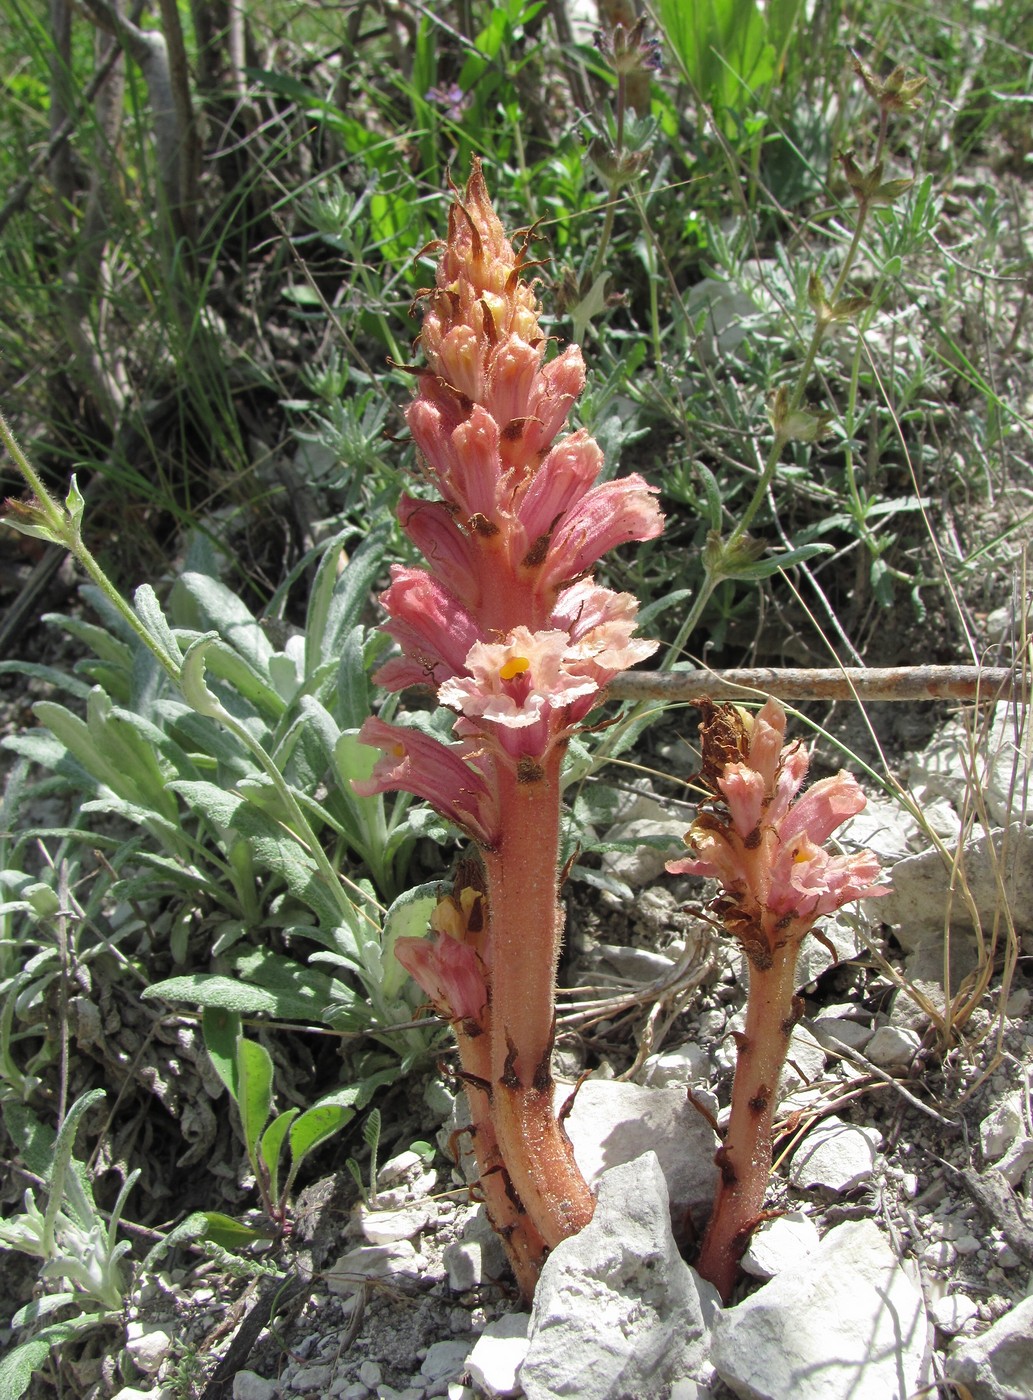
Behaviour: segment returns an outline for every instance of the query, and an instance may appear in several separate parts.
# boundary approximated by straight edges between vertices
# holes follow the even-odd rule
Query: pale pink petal
[[[841,773],[814,783],[789,811],[779,827],[780,839],[787,844],[793,844],[801,833],[817,845],[823,844],[842,824],[861,811],[866,806],[866,798],[855,778],[850,773]]]
[[[553,709],[568,705],[578,698],[595,692],[598,687],[591,678],[571,674],[564,664],[570,641],[563,631],[532,633],[525,627],[517,627],[505,643],[477,643],[470,650],[465,664],[468,675],[448,681],[439,688],[439,700],[469,718],[480,717],[510,728],[525,728],[547,718]]]
[[[483,964],[473,948],[444,933],[439,933],[433,938],[398,938],[394,948],[396,957],[430,999],[439,1013],[451,1021],[479,1020],[487,1003],[488,995]]]
[[[539,374],[544,351],[543,345],[532,346],[517,336],[510,335],[488,356],[487,385],[484,403],[500,428],[504,430],[511,422],[527,418],[532,411],[532,405],[535,400],[535,381]]]
[[[547,364],[535,381],[531,399],[526,410],[528,418],[522,437],[523,450],[531,461],[536,461],[550,446],[567,421],[572,407],[583,390],[585,381],[585,369],[580,347],[571,344],[558,356]]]
[[[388,724],[375,716],[365,721],[358,735],[361,742],[384,751],[384,757],[376,763],[371,779],[351,784],[358,796],[369,796],[388,791],[403,790],[425,799],[438,811],[483,845],[494,849],[499,838],[499,813],[494,793],[482,773],[475,768],[476,750],[469,744],[447,745],[416,729]]]
[[[603,461],[601,449],[585,432],[579,430],[555,446],[545,459],[523,497],[518,514],[530,548],[539,539],[549,537],[557,523],[584,497],[598,477]]]
[[[447,332],[438,344],[435,371],[448,384],[472,402],[478,401],[481,397],[483,386],[481,371],[482,342],[472,327],[460,324]]]
[[[446,500],[459,507],[465,520],[477,515],[491,522],[499,511],[501,460],[499,453],[499,428],[489,413],[479,405],[474,405],[466,420],[453,429],[449,429],[438,407],[418,398],[409,408],[406,416],[413,438],[433,473]]]
[[[743,838],[749,837],[759,825],[764,814],[766,793],[763,777],[745,763],[729,763],[718,780],[718,785],[725,798],[735,830]]]
[[[391,659],[374,675],[377,683],[389,689],[399,689],[406,685],[421,684],[438,685],[462,669],[471,646],[482,637],[472,618],[453,595],[424,570],[394,565],[391,570],[392,583],[381,596],[381,602],[391,618],[384,628],[402,648],[405,660]]]
[[[421,500],[403,494],[397,512],[401,526],[411,541],[427,560],[432,572],[452,594],[470,610],[476,609],[481,597],[480,570],[484,567],[476,537],[469,536],[456,525],[452,512],[442,502]]]
[[[731,830],[701,829],[697,824],[687,833],[686,840],[694,854],[690,857],[668,862],[665,869],[672,874],[688,874],[719,881],[726,891],[741,891],[746,888],[742,845]]]
[[[761,709],[752,717],[750,737],[750,766],[762,776],[766,788],[770,791],[774,784],[782,754],[787,718],[784,710],[774,698],[769,698]]]
[[[583,574],[605,553],[622,543],[651,539],[660,534],[663,527],[663,518],[653,498],[657,492],[640,477],[635,475],[592,488],[564,517],[553,534],[541,577],[541,585],[559,587]]]

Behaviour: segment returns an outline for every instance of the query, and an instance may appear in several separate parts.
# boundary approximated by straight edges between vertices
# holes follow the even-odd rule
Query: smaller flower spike
[[[843,772],[819,782],[798,798],[809,764],[801,744],[785,742],[786,715],[770,698],[756,716],[738,707],[696,702],[703,712],[701,781],[711,798],[685,837],[693,857],[668,863],[668,872],[717,879],[722,889],[710,906],[718,921],[738,940],[747,956],[749,984],[745,1027],[737,1038],[738,1054],[729,1124],[719,1155],[721,1175],[717,1199],[696,1268],[728,1299],[737,1277],[739,1259],[760,1216],[771,1163],[771,1130],[789,1038],[802,1006],[795,994],[796,961],[802,940],[820,917],[856,900],[886,893],[887,887],[878,885],[879,865],[872,851],[833,856],[823,847],[836,829],[864,808],[865,797],[854,778]]]

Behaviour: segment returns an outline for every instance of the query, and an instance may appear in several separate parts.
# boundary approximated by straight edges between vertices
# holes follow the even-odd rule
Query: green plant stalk
[[[4,417],[0,413],[0,440],[36,497],[35,505],[54,543],[60,544],[72,554],[140,641],[158,661],[171,679],[182,691],[183,667],[154,638],[128,602],[110,580],[83,540],[78,520],[59,506],[18,444]],[[237,721],[212,697],[212,715],[239,739],[257,761],[272,784],[290,816],[292,834],[316,863],[341,912],[344,923],[358,936],[359,923],[355,907],[348,897],[293,792],[271,757],[245,726]]]

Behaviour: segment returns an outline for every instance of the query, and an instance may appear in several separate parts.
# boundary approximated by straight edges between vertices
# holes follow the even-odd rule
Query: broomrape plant
[[[710,798],[684,839],[694,856],[667,864],[668,872],[716,879],[722,888],[709,907],[719,925],[740,943],[750,968],[745,1029],[736,1035],[737,1055],[730,1120],[716,1159],[720,1174],[718,1194],[696,1269],[728,1299],[737,1276],[740,1257],[760,1216],[772,1159],[771,1134],[779,1081],[793,1028],[803,1013],[803,1002],[796,994],[796,964],[802,941],[820,918],[852,901],[886,893],[889,887],[875,885],[880,872],[877,856],[869,850],[847,855],[831,855],[823,848],[835,830],[865,807],[866,799],[854,777],[844,772],[819,781],[798,799],[810,760],[799,742],[785,744],[786,715],[771,698],[755,716],[733,705],[716,707],[703,699],[701,780]]]
[[[406,416],[428,480],[441,500],[402,497],[398,519],[429,567],[396,567],[382,601],[390,617],[386,629],[402,649],[375,677],[390,690],[429,684],[442,704],[457,713],[452,743],[373,717],[359,735],[384,753],[360,795],[402,789],[423,797],[476,842],[477,857],[462,864],[453,889],[436,907],[430,940],[399,939],[396,953],[456,1032],[473,1121],[473,1138],[489,1215],[506,1241],[519,1283],[529,1297],[546,1251],[590,1220],[594,1205],[553,1107],[554,982],[562,925],[558,896],[561,770],[568,742],[614,675],[654,653],[657,643],[634,639],[637,600],[594,584],[589,571],[616,544],[656,537],[663,524],[651,487],[637,475],[597,485],[603,454],[584,431],[557,440],[586,379],[581,351],[572,345],[547,363],[534,288],[520,276],[530,264],[525,245],[515,252],[490,202],[478,161],[463,195],[456,189],[434,288],[428,291],[420,341],[427,361]]]

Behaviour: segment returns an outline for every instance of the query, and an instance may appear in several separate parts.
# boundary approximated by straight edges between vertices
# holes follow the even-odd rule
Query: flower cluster
[[[703,810],[685,838],[694,856],[667,864],[668,872],[716,878],[723,888],[711,907],[727,930],[737,936],[754,967],[770,966],[775,951],[802,938],[818,919],[854,900],[886,892],[875,884],[880,872],[877,857],[870,851],[831,856],[823,847],[835,830],[865,807],[865,797],[853,776],[843,772],[815,783],[794,803],[809,768],[808,754],[798,742],[785,745],[786,712],[771,698],[755,716],[730,705],[717,709],[704,700],[702,781],[719,810]]]
[[[403,652],[380,669],[376,680],[389,689],[430,684],[441,703],[457,712],[456,745],[447,749],[425,736],[372,719],[360,737],[385,752],[362,792],[402,788],[419,794],[485,846],[496,845],[500,829],[490,793],[493,766],[540,762],[552,745],[563,742],[599,699],[600,691],[615,674],[652,654],[656,643],[634,639],[636,600],[592,583],[588,574],[601,555],[620,543],[655,537],[663,526],[653,490],[639,475],[597,484],[603,458],[595,441],[582,431],[556,441],[584,384],[583,357],[575,345],[548,361],[533,287],[521,278],[527,255],[513,250],[492,207],[477,163],[464,195],[452,207],[434,289],[429,290],[420,341],[427,361],[407,417],[425,477],[440,500],[403,496],[398,513],[402,527],[427,560],[427,569],[395,566],[382,602],[390,618],[386,628]]]

